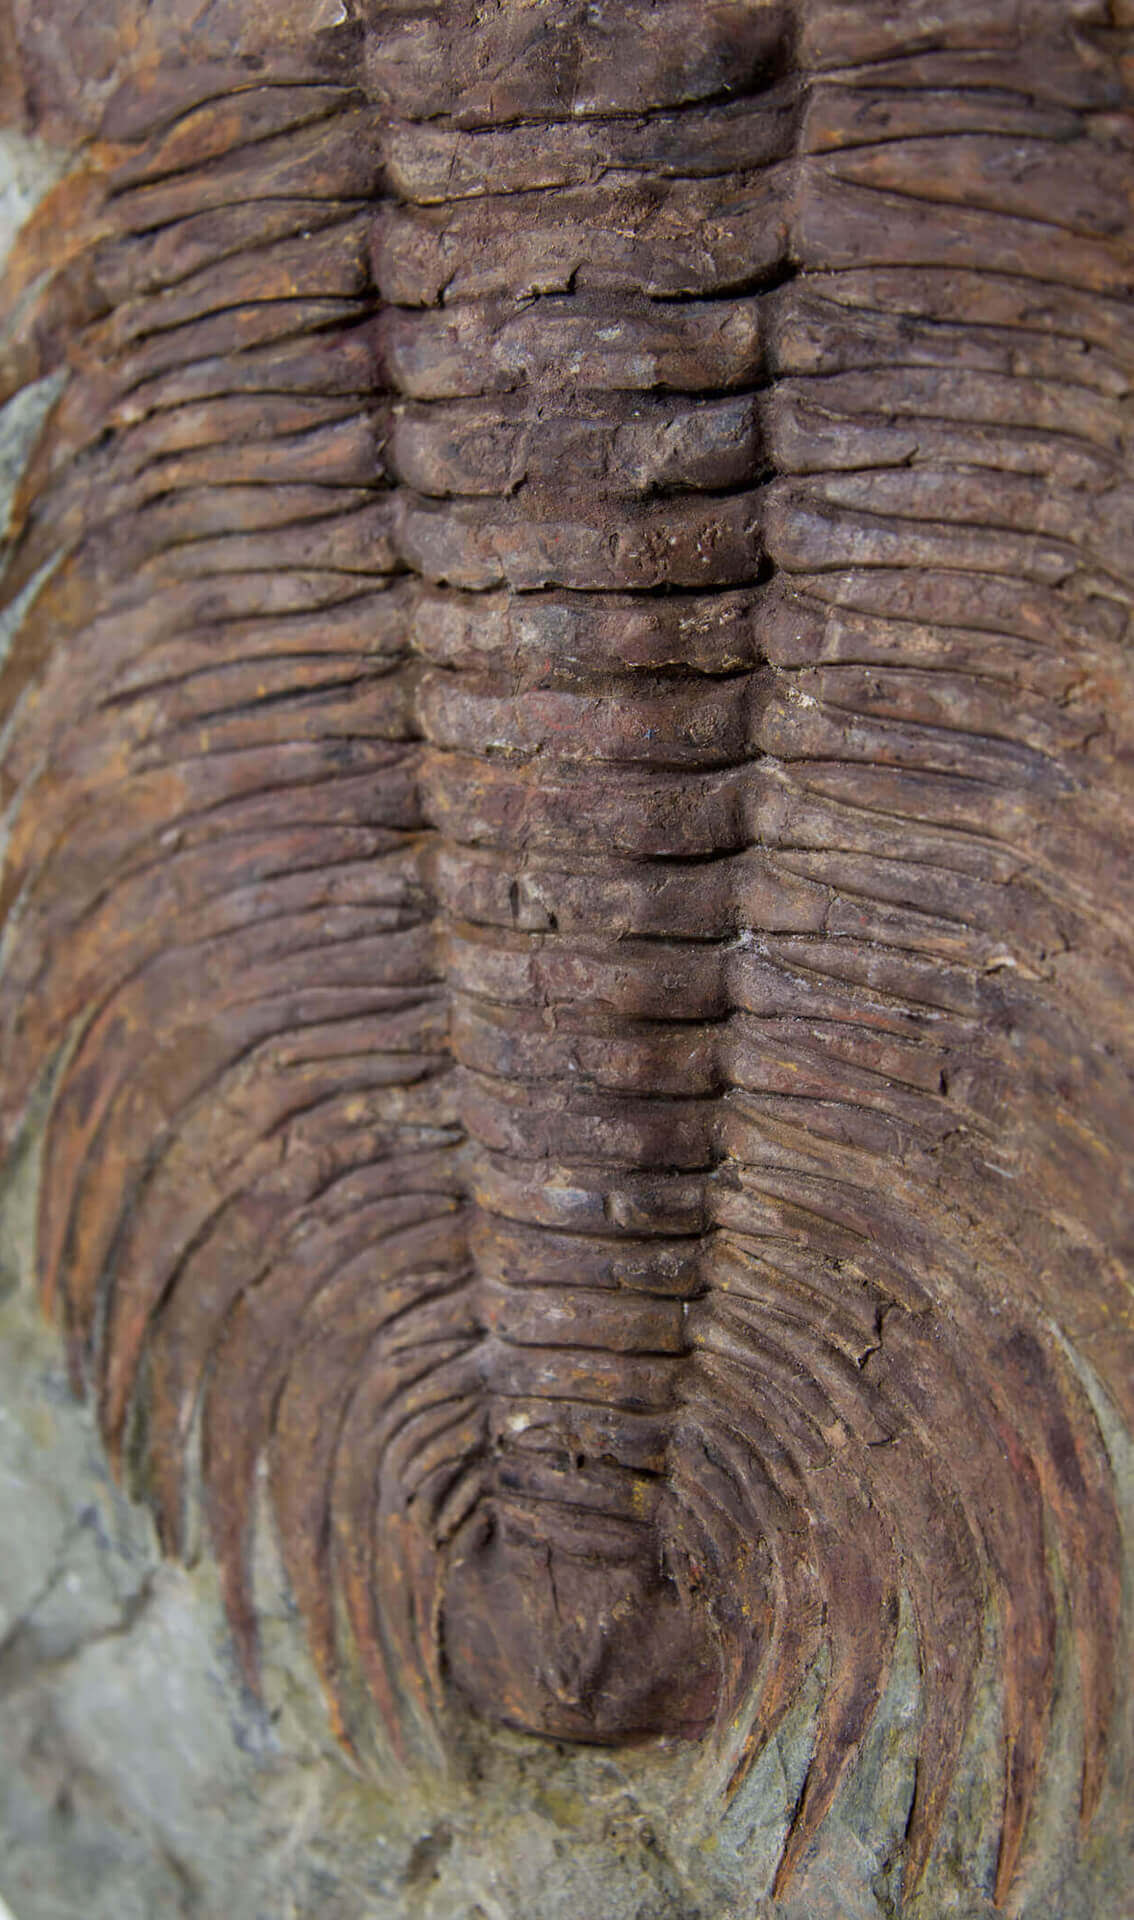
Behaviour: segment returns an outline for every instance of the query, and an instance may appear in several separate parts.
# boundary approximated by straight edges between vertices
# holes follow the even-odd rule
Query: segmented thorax
[[[751,838],[753,714],[760,700],[761,488],[767,465],[759,408],[769,287],[784,274],[785,170],[796,130],[798,87],[783,77],[782,21],[759,18],[712,34],[674,66],[671,41],[631,51],[623,32],[566,95],[558,68],[529,61],[502,98],[486,83],[443,100],[444,74],[388,136],[388,175],[402,202],[383,214],[374,243],[386,369],[392,389],[391,462],[401,487],[400,549],[428,585],[412,609],[424,811],[438,838],[428,855],[462,1129],[484,1429],[445,1579],[445,1646],[453,1677],[486,1710],[536,1729],[593,1738],[706,1726],[719,1689],[696,1553],[682,1513],[682,1419],[697,1378],[691,1313],[707,1291],[713,1174],[721,1159],[731,962],[742,920],[733,893],[737,857]]]
[[[283,1560],[342,1739],[420,1758],[464,1713],[577,1740],[703,1737],[705,1803],[735,1783],[821,1669],[809,1772],[783,1837],[781,1890],[832,1804],[887,1685],[903,1603],[919,1643],[922,1707],[904,1850],[907,1892],[927,1866],[981,1686],[1003,1701],[996,1898],[1011,1885],[1059,1702],[1056,1554],[1078,1660],[1083,1817],[1102,1793],[1118,1634],[1117,1528],[1106,1453],[1070,1349],[1120,1404],[1131,1380],[1120,1249],[1129,1239],[1129,931],[1119,907],[1133,839],[1118,796],[1131,485],[1118,405],[1132,378],[1130,217],[1119,146],[1121,41],[1084,5],[914,7],[839,1],[461,6],[386,7],[255,69],[173,68],[114,97],[82,204],[91,229],[50,272],[50,207],[10,282],[24,305],[8,383],[70,367],[20,495],[4,598],[20,615],[4,673],[6,849],[1,995],[7,1132],[45,1112],[37,1260],[114,1459],[134,1458],[169,1550],[186,1551],[193,1451],[244,1671],[258,1659],[251,1545],[261,1465]]]

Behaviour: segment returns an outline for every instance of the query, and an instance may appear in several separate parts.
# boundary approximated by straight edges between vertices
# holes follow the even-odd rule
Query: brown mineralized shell
[[[1006,1900],[1043,1768],[1064,1591],[1082,1706],[1081,1819],[1099,1800],[1115,1686],[1119,1605],[1113,1476],[1083,1379],[1130,1415],[1130,683],[1123,646],[1132,589],[1130,32],[1093,0],[717,4],[387,7],[143,9],[124,4],[5,17],[26,122],[85,134],[84,161],[22,238],[8,272],[7,390],[56,368],[68,374],[18,495],[4,596],[26,601],[4,672],[3,1117],[10,1146],[47,1075],[38,1275],[115,1461],[136,1457],[169,1552],[183,1550],[187,1471],[199,1471],[237,1646],[254,1679],[258,1644],[249,1555],[257,1464],[264,1458],[283,1555],[343,1740],[363,1750],[371,1717],[412,1763],[466,1711],[565,1740],[698,1739],[719,1792],[733,1788],[826,1649],[816,1746],[776,1882],[789,1883],[865,1735],[887,1678],[903,1596],[918,1628],[923,1712],[904,1888],[926,1867],[989,1652],[1002,1690],[1003,1813],[995,1898]]]

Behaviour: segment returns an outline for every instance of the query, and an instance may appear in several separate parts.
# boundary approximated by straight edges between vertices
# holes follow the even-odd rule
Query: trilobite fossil
[[[46,1083],[37,1273],[116,1463],[128,1454],[174,1555],[195,1455],[237,1647],[254,1680],[258,1645],[248,1559],[258,1464],[265,1461],[281,1550],[343,1740],[367,1745],[351,1666],[392,1749],[443,1748],[455,1703],[525,1730],[598,1743],[679,1734],[702,1742],[719,1793],[734,1787],[826,1650],[817,1740],[776,1883],[789,1883],[873,1719],[905,1595],[919,1634],[923,1713],[904,1885],[915,1886],[935,1841],[988,1648],[1002,1686],[1004,1799],[996,1898],[1007,1897],[1043,1763],[1063,1592],[1082,1703],[1082,1818],[1102,1789],[1119,1635],[1117,1525],[1110,1468],[1081,1373],[1129,1413],[1129,786],[1130,453],[1120,408],[1132,371],[1128,33],[1100,3],[722,4],[462,5],[380,6],[268,46],[253,7],[225,16],[226,59],[193,22],[97,97],[98,139],[25,235],[9,269],[6,389],[67,369],[17,500],[4,596],[21,614],[5,669],[3,1067],[7,1142]],[[26,38],[29,98],[50,102],[53,55]]]

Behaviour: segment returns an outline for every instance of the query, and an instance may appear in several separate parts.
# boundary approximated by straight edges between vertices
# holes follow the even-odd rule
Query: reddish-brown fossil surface
[[[1100,1796],[1121,1657],[1116,1504],[1087,1384],[1131,1417],[1131,718],[1132,43],[1125,8],[1100,1],[628,0],[161,9],[8,2],[6,112],[79,151],[8,265],[0,392],[67,372],[17,497],[3,596],[15,631],[3,672],[2,1092],[6,1147],[42,1125],[37,1272],[115,1463],[129,1463],[176,1554],[196,1474],[245,1670],[257,1672],[250,1536],[262,1466],[286,1566],[344,1742],[424,1760],[463,1710],[564,1740],[699,1739],[706,1795],[734,1787],[820,1660],[825,1678],[814,1751],[776,1882],[787,1886],[854,1759],[885,1685],[903,1599],[918,1629],[923,1709],[904,1886],[915,1887],[939,1832],[983,1659],[994,1649],[1002,1701],[1003,1812],[995,1898],[1007,1898],[1043,1767],[1060,1637],[1069,1636],[1080,1704],[1082,1822]]]

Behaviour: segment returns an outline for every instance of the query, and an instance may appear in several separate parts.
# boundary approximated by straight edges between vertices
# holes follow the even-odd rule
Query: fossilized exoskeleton
[[[988,1646],[1001,1677],[1004,1802],[996,1898],[1008,1894],[1043,1761],[1063,1597],[1081,1703],[1083,1820],[1102,1788],[1120,1628],[1112,1475],[1080,1373],[1129,1411],[1129,793],[1120,778],[1133,708],[1124,648],[1134,563],[1125,400],[1133,368],[1129,33],[1101,0],[602,4],[445,1],[267,36],[254,6],[231,9],[228,59],[166,23],[113,85],[68,41],[92,138],[9,268],[7,387],[68,371],[19,494],[4,595],[28,598],[5,666],[3,1076],[9,1142],[47,1075],[37,1270],[115,1459],[132,1454],[171,1553],[182,1548],[187,1467],[196,1456],[236,1640],[254,1676],[257,1626],[247,1567],[258,1462],[265,1459],[281,1550],[344,1740],[420,1754],[460,1707],[564,1739],[698,1738],[727,1792],[826,1652],[816,1745],[777,1881],[789,1881],[872,1720],[905,1595],[919,1635],[923,1720],[904,1874],[915,1885],[935,1840]],[[51,59],[20,22],[33,111],[51,99]]]

